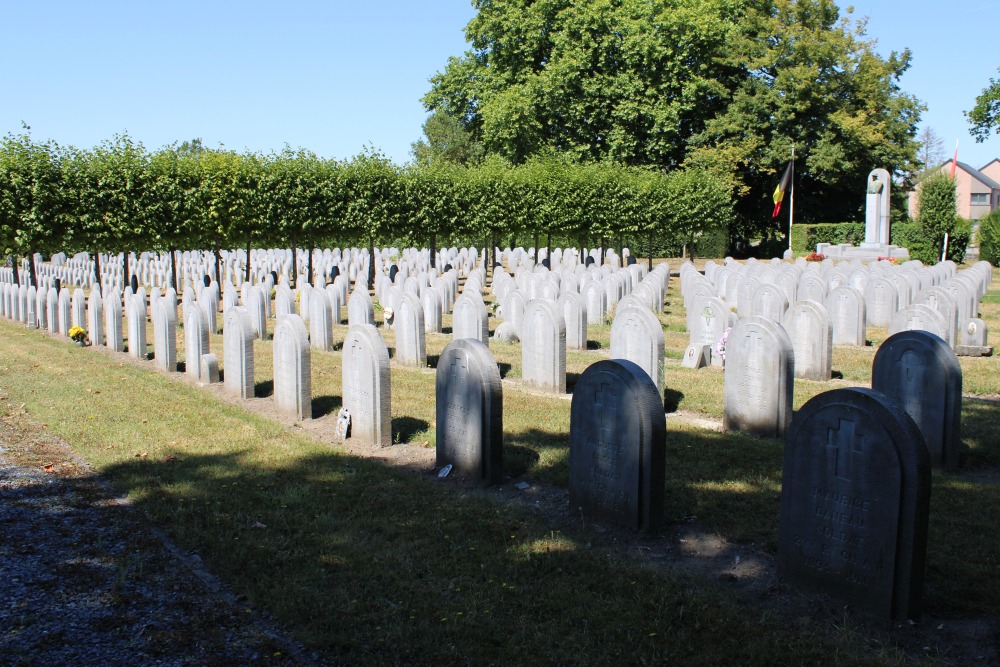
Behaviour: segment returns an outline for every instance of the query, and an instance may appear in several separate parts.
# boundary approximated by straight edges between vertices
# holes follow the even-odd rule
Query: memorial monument
[[[865,237],[863,243],[858,247],[848,244],[840,244],[818,243],[815,252],[836,259],[857,259],[865,261],[875,260],[879,258],[893,258],[903,260],[910,259],[908,250],[890,244],[890,198],[891,180],[889,172],[884,169],[874,169],[868,175],[866,191]]]

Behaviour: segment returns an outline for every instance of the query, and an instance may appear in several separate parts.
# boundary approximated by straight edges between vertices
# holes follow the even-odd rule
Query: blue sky
[[[326,157],[349,158],[371,144],[400,164],[409,159],[410,144],[420,137],[425,114],[418,99],[429,89],[428,78],[467,48],[462,29],[475,13],[468,0],[436,0],[426,3],[402,0],[250,2],[144,2],[4,0],[0,12],[5,28],[0,53],[4,65],[0,90],[0,133],[19,132],[22,120],[31,125],[33,137],[88,148],[125,131],[151,149],[198,136],[208,145],[263,152],[301,146]],[[959,159],[978,167],[1000,154],[1000,137],[975,145],[963,115],[991,77],[999,77],[1000,50],[992,38],[1000,13],[1000,0],[872,0],[854,3],[855,17],[868,16],[868,37],[877,39],[879,53],[910,48],[914,61],[901,86],[928,105],[924,120],[943,140],[948,158],[960,139]]]

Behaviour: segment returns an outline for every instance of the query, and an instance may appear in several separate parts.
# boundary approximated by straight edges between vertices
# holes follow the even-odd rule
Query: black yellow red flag
[[[785,194],[791,186],[792,182],[794,160],[789,162],[773,194],[773,200],[775,205],[772,214],[772,218],[778,217]]]

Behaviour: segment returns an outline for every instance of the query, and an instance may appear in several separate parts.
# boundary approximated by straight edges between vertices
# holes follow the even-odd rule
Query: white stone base
[[[870,244],[866,243],[859,247],[848,244],[837,244],[819,243],[816,248],[816,252],[833,259],[872,261],[876,260],[880,257],[890,257],[904,261],[910,259],[908,249],[893,245],[879,244]]]

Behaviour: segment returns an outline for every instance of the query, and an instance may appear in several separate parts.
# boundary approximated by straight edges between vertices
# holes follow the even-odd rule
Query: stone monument
[[[910,259],[908,250],[890,244],[890,201],[891,179],[889,172],[884,169],[875,169],[870,172],[866,181],[865,241],[858,247],[847,244],[818,243],[815,251],[829,258],[869,261],[884,257],[888,257],[905,260]]]

